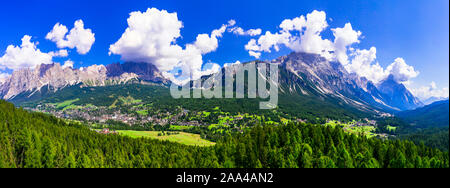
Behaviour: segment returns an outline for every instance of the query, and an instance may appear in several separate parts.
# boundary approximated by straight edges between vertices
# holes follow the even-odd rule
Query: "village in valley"
[[[105,134],[117,134],[117,132],[108,126],[112,122],[119,122],[119,123],[137,127],[147,125],[165,127],[170,127],[165,130],[180,131],[187,131],[192,128],[198,127],[202,127],[215,134],[222,134],[231,130],[242,132],[250,125],[254,123],[263,121],[270,124],[278,125],[293,122],[307,123],[307,120],[295,118],[289,119],[282,114],[277,114],[280,118],[274,121],[268,117],[257,115],[252,115],[247,113],[231,115],[230,113],[221,111],[218,106],[210,111],[191,111],[178,107],[171,110],[161,109],[150,104],[146,104],[140,100],[135,100],[129,97],[120,97],[121,101],[107,107],[103,106],[95,106],[91,104],[83,105],[74,105],[79,100],[66,101],[59,103],[47,103],[38,105],[34,108],[29,108],[29,110],[51,114],[57,117],[84,122],[91,125],[98,133]],[[350,122],[342,122],[334,120],[327,120],[324,126],[340,126],[347,132],[365,135],[369,137],[377,136],[383,138],[387,138],[389,134],[379,134],[375,133],[377,122],[366,118],[358,121],[354,120]],[[275,114],[280,112],[274,111]]]

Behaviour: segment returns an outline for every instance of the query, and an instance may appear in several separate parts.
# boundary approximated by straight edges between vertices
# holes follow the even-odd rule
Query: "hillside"
[[[442,101],[436,102],[421,108],[414,110],[401,112],[396,115],[406,122],[411,124],[419,128],[424,128],[445,127],[449,128],[449,100],[445,100],[447,101]]]
[[[249,62],[244,64],[279,64],[279,78],[280,108],[285,113],[305,119],[323,118],[352,120],[352,118],[369,117],[406,109],[411,109],[421,105],[419,101],[401,84],[389,79],[379,86],[364,78],[348,72],[340,63],[329,61],[317,54],[303,53],[293,53],[280,57],[271,61],[263,61]],[[155,67],[145,63],[134,63],[128,62],[123,64],[116,63],[105,66],[93,66],[81,69],[62,68],[59,64],[45,65],[40,66],[33,70],[27,69],[16,71],[11,76],[0,88],[0,96],[18,105],[43,102],[50,98],[57,100],[72,100],[86,97],[81,95],[73,95],[69,98],[70,93],[79,94],[84,91],[83,87],[96,90],[92,93],[94,100],[98,94],[104,97],[99,99],[83,104],[101,103],[106,101],[105,95],[101,93],[95,93],[95,91],[103,91],[108,93],[107,97],[114,95],[113,90],[120,95],[126,92],[137,96],[142,100],[149,97],[157,97],[163,106],[166,102],[177,105],[179,101],[173,102],[159,96],[167,96],[167,90],[156,89],[159,93],[155,93],[147,89],[142,90],[120,91],[127,88],[123,86],[131,83],[144,85],[142,88],[149,88],[145,85],[159,85],[163,88],[171,82],[162,77],[162,73]],[[257,106],[255,100],[233,100],[211,101],[186,100],[180,102],[183,104],[192,103],[185,106],[204,106],[213,108],[218,105],[226,109],[229,103],[237,103],[241,105],[231,105],[234,110],[226,110],[230,112],[258,112]],[[223,72],[236,72],[234,65],[223,69]],[[80,103],[89,101],[81,99]]]
[[[104,168],[113,167],[151,167],[155,168],[164,167],[217,167],[217,164],[207,160],[213,158],[210,148],[192,147],[163,141],[144,139],[134,139],[127,137],[112,135],[103,135],[95,132],[82,125],[70,123],[64,121],[47,115],[36,113],[30,113],[21,109],[17,109],[11,104],[0,100],[0,167],[35,168],[54,168],[97,167]],[[201,161],[196,159],[206,157]]]
[[[113,168],[122,167],[145,167],[150,168],[169,167],[244,167],[251,168],[256,167],[277,168],[294,167],[307,168],[311,167],[322,168],[332,168],[337,167],[344,168],[357,167],[361,168],[376,167],[448,167],[448,154],[422,146],[418,146],[406,141],[383,141],[379,139],[369,139],[344,133],[340,127],[335,128],[302,124],[282,126],[257,126],[248,132],[235,134],[225,137],[214,146],[210,147],[196,147],[147,139],[136,139],[114,135],[103,135],[90,130],[82,125],[70,123],[45,115],[37,113],[30,113],[21,109],[17,109],[9,103],[0,100],[0,167],[33,168],[70,168],[109,167]]]
[[[98,87],[82,87],[78,85],[65,88],[53,93],[45,90],[35,93],[30,97],[25,93],[14,98],[10,101],[19,106],[33,108],[41,105],[57,103],[79,99],[72,104],[80,106],[91,105],[99,107],[110,107],[114,104],[121,105],[116,103],[122,97],[131,97],[136,100],[140,100],[144,104],[152,104],[159,109],[174,109],[181,107],[188,110],[199,111],[210,111],[218,106],[222,111],[234,114],[240,113],[261,114],[271,114],[273,111],[259,110],[259,102],[262,99],[224,99],[216,100],[194,99],[173,99],[168,88],[163,86],[136,84],[131,83],[121,85]],[[307,96],[296,94],[286,93],[288,94],[281,93],[279,97],[279,107],[277,110],[292,117],[297,117],[303,119],[315,120],[317,118],[325,119],[327,118],[334,119],[351,120],[363,117],[368,117],[372,116],[370,113],[362,111],[349,105],[340,103],[338,99],[334,98],[329,98],[322,100],[314,96]]]

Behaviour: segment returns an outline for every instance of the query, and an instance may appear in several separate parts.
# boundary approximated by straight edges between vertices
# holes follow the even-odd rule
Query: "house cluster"
[[[353,125],[356,126],[360,127],[365,126],[377,126],[377,122],[374,120],[370,120],[366,118],[362,121],[358,121]]]
[[[129,114],[123,114],[119,112],[115,112],[111,114],[104,114],[100,116],[96,116],[91,118],[92,119],[88,119],[88,121],[97,121],[101,123],[104,123],[109,120],[119,121],[128,124],[135,124],[139,122],[136,117],[128,115]]]
[[[127,113],[123,113],[119,110],[115,111],[106,107],[93,107],[77,108],[61,110],[57,110],[56,106],[52,104],[47,104],[45,105],[40,105],[35,108],[30,110],[42,112],[52,114],[58,118],[73,119],[81,119],[85,120],[89,122],[105,123],[109,120],[119,121],[130,125],[151,123],[157,125],[163,125],[161,126],[170,125],[199,126],[203,125],[198,121],[187,121],[182,118],[188,116],[189,112],[188,110],[180,109],[173,113],[167,112],[162,112],[156,111],[151,114],[145,115],[138,115],[134,113],[129,114]],[[141,108],[133,107],[131,111],[137,111],[142,110]]]

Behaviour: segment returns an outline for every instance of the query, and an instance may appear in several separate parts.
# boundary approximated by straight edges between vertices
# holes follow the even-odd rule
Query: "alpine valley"
[[[448,102],[439,102],[426,106],[403,85],[390,76],[378,83],[374,83],[365,78],[349,72],[338,62],[328,61],[319,55],[306,53],[292,53],[273,60],[249,62],[259,64],[277,64],[279,68],[279,106],[272,110],[259,110],[259,102],[264,99],[172,99],[169,88],[171,83],[153,64],[132,62],[98,65],[77,69],[56,64],[43,64],[36,67],[16,71],[0,85],[0,97],[7,101],[0,103],[0,167],[245,167],[252,168],[259,167],[274,168],[297,167],[339,168],[357,167],[361,168],[382,167],[448,167]],[[20,142],[11,142],[12,135],[20,135]],[[222,72],[232,71],[234,65],[222,68]],[[426,119],[440,117],[431,123]],[[212,76],[203,76],[203,81]]]
[[[303,53],[293,53],[268,62],[259,61],[255,63],[278,64],[280,68],[280,86],[279,91],[282,95],[282,99],[291,97],[298,98],[298,101],[309,101],[312,105],[295,105],[299,112],[310,109],[309,113],[316,115],[315,111],[321,108],[320,105],[328,105],[335,109],[345,109],[345,113],[351,114],[368,113],[375,115],[388,115],[384,112],[392,113],[397,111],[412,110],[424,106],[404,85],[395,81],[391,76],[377,84],[355,74],[349,74],[340,63],[328,61],[319,55]],[[92,90],[104,87],[115,89],[131,84],[142,85],[160,86],[160,88],[166,88],[171,83],[152,64],[127,62],[123,64],[115,63],[106,66],[100,65],[94,65],[86,68],[74,69],[57,64],[43,64],[33,69],[25,69],[13,72],[12,76],[0,85],[0,97],[19,105],[25,105],[31,102],[38,102],[61,95],[66,90],[83,90],[83,88],[93,88]],[[280,109],[286,108],[288,104],[282,104]],[[229,66],[222,71],[226,71],[233,68]],[[73,100],[76,98],[64,98],[64,100]]]

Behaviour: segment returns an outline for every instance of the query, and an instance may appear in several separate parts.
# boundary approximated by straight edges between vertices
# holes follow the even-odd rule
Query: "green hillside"
[[[421,128],[449,127],[449,100],[445,101],[440,101],[415,110],[401,112],[397,115],[406,122],[412,124],[416,127]]]

